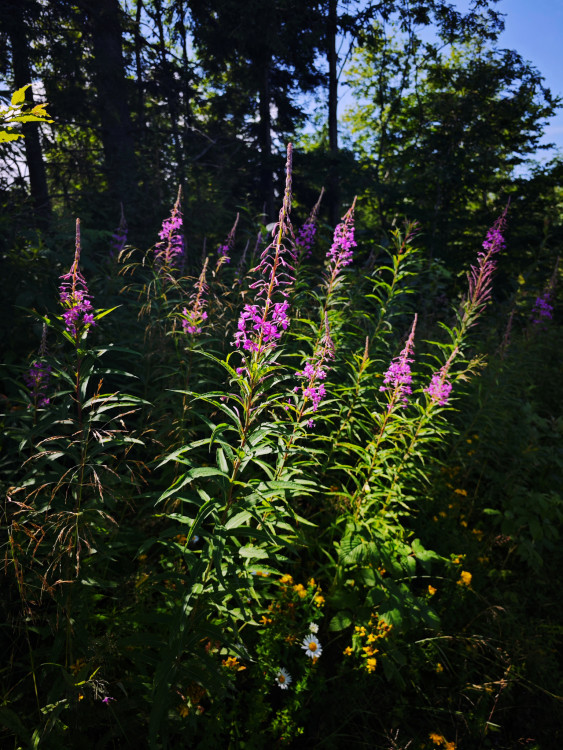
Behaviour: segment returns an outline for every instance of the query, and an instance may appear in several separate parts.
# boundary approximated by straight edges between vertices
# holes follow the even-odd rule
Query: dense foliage
[[[262,3],[92,0],[13,1],[2,7],[0,66],[12,93],[0,113],[2,293],[3,297],[0,471],[3,569],[0,743],[5,748],[343,748],[559,748],[563,739],[560,580],[563,467],[560,353],[561,162],[517,172],[537,147],[546,120],[559,104],[520,55],[495,47],[501,19],[484,0],[462,16],[443,1],[274,3],[265,19]],[[346,77],[357,98],[338,134],[336,118],[338,39],[350,47]],[[322,105],[306,128],[307,97],[322,96]],[[432,23],[439,41],[422,43],[419,31]]]

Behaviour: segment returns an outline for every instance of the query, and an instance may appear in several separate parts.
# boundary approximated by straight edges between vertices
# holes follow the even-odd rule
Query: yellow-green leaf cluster
[[[32,107],[27,106],[25,102],[25,92],[32,84],[27,84],[14,92],[9,106],[5,108],[0,108],[0,143],[9,141],[13,141],[24,137],[23,134],[14,130],[14,124],[26,122],[53,122],[45,109],[48,105],[44,103],[37,104]]]

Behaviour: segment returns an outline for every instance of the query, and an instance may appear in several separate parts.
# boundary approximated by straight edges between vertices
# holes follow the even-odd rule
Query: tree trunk
[[[136,124],[141,134],[144,130],[145,113],[144,110],[144,88],[142,62],[141,54],[143,38],[141,32],[141,22],[143,7],[143,0],[137,0],[134,33],[135,64],[136,70],[136,87],[137,91],[136,102]]]
[[[270,79],[271,56],[263,66],[260,84],[259,97],[259,120],[258,138],[260,153],[260,197],[264,202],[266,220],[273,220],[274,214],[273,175],[272,171],[271,142]]]
[[[162,7],[161,0],[155,0],[155,14],[154,19],[158,29],[159,45],[159,51],[161,60],[162,72],[162,78],[165,90],[165,97],[167,102],[177,165],[176,173],[179,184],[182,185],[184,177],[184,163],[182,145],[178,129],[179,118],[174,89],[174,77],[168,60],[162,18]]]
[[[338,100],[338,74],[337,70],[338,60],[336,48],[337,24],[337,0],[328,0],[327,37],[327,54],[329,70],[328,91],[328,124],[329,146],[329,169],[327,191],[327,200],[329,211],[330,222],[334,226],[340,221],[340,206],[338,160],[338,114],[337,110]]]
[[[120,8],[118,0],[80,0],[79,6],[86,14],[87,27],[92,39],[94,55],[94,73],[101,124],[101,134],[105,160],[105,164],[111,200],[117,204],[123,203],[127,216],[127,207],[133,208],[135,197],[135,157],[133,136],[127,97],[127,89],[122,48],[122,36],[120,20]]]
[[[37,226],[42,229],[48,229],[51,217],[51,207],[48,191],[46,171],[43,157],[38,123],[22,123],[22,132],[25,138],[25,146],[26,158],[29,174],[30,190],[34,208],[34,215]],[[15,88],[18,89],[32,82],[32,74],[28,51],[29,47],[23,10],[22,0],[17,0],[5,8],[3,15],[7,25],[12,54],[13,70]],[[31,87],[26,90],[25,100],[28,105],[35,106]]]

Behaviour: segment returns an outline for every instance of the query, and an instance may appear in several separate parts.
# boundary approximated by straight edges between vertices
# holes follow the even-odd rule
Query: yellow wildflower
[[[444,669],[442,664],[438,662],[436,665],[435,670],[438,674],[443,672],[444,670]]]
[[[267,625],[272,623],[272,619],[267,617],[264,615],[263,614],[260,620],[260,621],[262,625]]]
[[[184,718],[188,716],[190,712],[190,707],[187,703],[183,703],[177,708],[179,715],[183,718]]]
[[[377,665],[377,661],[376,658],[368,658],[366,662],[366,670],[371,673],[375,671]]]
[[[297,593],[300,598],[304,598],[307,596],[307,592],[303,585],[301,584],[297,584],[293,586],[293,590]]]
[[[284,574],[279,580],[279,582],[283,584],[285,583],[292,584],[293,580],[292,576],[288,574]]]
[[[353,651],[353,650],[349,645],[343,652],[344,655],[348,656],[352,655]]]
[[[245,665],[241,665],[236,657],[229,656],[227,659],[222,660],[222,665],[234,671],[241,671],[246,669]]]
[[[461,571],[460,578],[457,583],[460,585],[470,586],[472,578],[472,574],[469,572],[465,571]]]
[[[428,591],[430,595],[431,596],[432,596],[436,593],[437,589],[431,585],[428,585]]]
[[[464,489],[455,489],[453,493],[461,495],[465,497],[467,496],[467,491]]]
[[[363,626],[355,626],[355,632],[359,634],[362,638],[363,637],[366,635],[366,628]]]
[[[320,608],[324,605],[325,601],[324,597],[322,595],[318,594],[314,597],[314,602],[316,606]]]
[[[438,746],[444,744],[445,744],[446,740],[443,736],[436,733],[430,733],[429,738],[433,743],[433,744]]]
[[[316,585],[315,579],[313,578],[311,578],[308,582],[308,586],[311,587],[315,587]]]

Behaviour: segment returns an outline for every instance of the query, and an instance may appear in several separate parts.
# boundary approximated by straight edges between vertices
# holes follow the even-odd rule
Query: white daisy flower
[[[319,657],[322,653],[322,648],[320,643],[318,639],[315,635],[311,635],[304,638],[301,646],[305,651],[307,656],[311,658],[315,658]]]
[[[310,632],[315,634],[318,633],[319,627],[319,625],[313,622],[312,621],[309,625],[309,630]]]
[[[284,668],[280,668],[276,676],[275,680],[281,689],[287,690],[292,681],[292,677]]]

